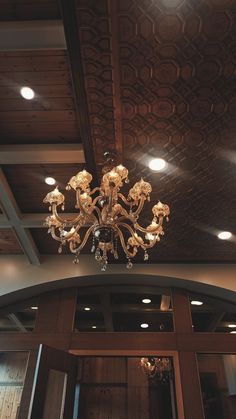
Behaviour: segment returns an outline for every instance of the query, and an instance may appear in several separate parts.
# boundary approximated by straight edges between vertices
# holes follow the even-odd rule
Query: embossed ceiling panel
[[[232,0],[124,0],[93,2],[78,0],[78,18],[81,25],[80,34],[91,124],[98,161],[101,161],[101,153],[107,148],[114,146],[116,132],[117,144],[123,143],[123,163],[129,167],[131,182],[137,181],[141,175],[152,182],[153,189],[152,204],[159,199],[169,204],[172,212],[171,220],[166,229],[166,236],[161,242],[158,249],[152,251],[151,262],[180,261],[198,262],[236,261],[236,246],[234,241],[222,242],[215,237],[220,230],[229,230],[236,234],[235,220],[236,202],[234,187],[236,179],[236,87],[235,83],[236,65],[236,3]],[[147,164],[152,157],[163,157],[168,163],[167,169],[161,173],[151,174]],[[144,215],[144,221],[149,221],[148,210]]]

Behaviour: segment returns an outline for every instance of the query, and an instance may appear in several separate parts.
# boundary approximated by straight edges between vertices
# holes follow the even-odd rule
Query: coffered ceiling
[[[57,22],[64,25],[67,50],[62,46],[54,49],[48,36],[48,48],[23,49],[15,39],[15,49],[0,51],[0,162],[1,166],[0,187],[0,200],[3,211],[0,215],[0,253],[13,254],[24,252],[32,263],[40,263],[40,254],[57,253],[57,247],[42,225],[47,209],[41,202],[51,187],[44,183],[45,176],[53,176],[62,190],[70,177],[85,166],[93,175],[95,184],[99,178],[105,150],[116,150],[120,161],[129,168],[131,184],[142,177],[151,182],[153,189],[151,205],[158,200],[168,203],[171,209],[171,219],[166,228],[166,234],[158,246],[150,252],[150,263],[177,262],[197,263],[236,262],[236,240],[220,241],[216,234],[225,230],[236,234],[235,222],[236,204],[235,189],[236,179],[236,53],[236,8],[234,0],[98,0],[22,1],[0,0],[0,31],[9,24],[24,28],[29,25]],[[151,172],[148,164],[152,157],[160,157],[166,160],[168,168],[158,173]],[[35,90],[35,100],[24,100],[19,93],[21,86],[28,86]],[[75,212],[72,194],[67,193],[66,213]],[[142,222],[149,222],[151,206],[147,205]],[[137,261],[142,263],[142,258],[138,256]]]

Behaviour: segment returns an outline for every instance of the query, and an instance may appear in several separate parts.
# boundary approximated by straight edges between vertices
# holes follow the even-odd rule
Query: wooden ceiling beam
[[[39,265],[40,263],[39,254],[33,239],[30,233],[30,231],[22,227],[20,219],[20,212],[14,197],[10,188],[3,172],[0,167],[0,200],[1,206],[12,227],[21,246],[30,263],[32,264]]]
[[[19,331],[23,332],[27,332],[27,330],[20,320],[19,319],[14,313],[9,313],[11,314],[7,314],[9,315],[7,316],[10,321],[16,326]]]
[[[18,221],[22,228],[46,228],[48,227],[44,225],[45,218],[51,214],[49,213],[34,213],[20,214],[19,212],[19,221]],[[0,229],[5,229],[12,228],[13,226],[12,221],[5,216],[4,214],[0,214]],[[73,218],[79,214],[77,213],[63,213],[63,217],[66,218]]]
[[[79,163],[85,163],[84,153],[82,144],[28,144],[10,145],[4,144],[6,145],[0,145],[0,165],[9,164],[7,165],[24,164],[56,164]]]
[[[32,21],[14,21],[0,22],[0,51],[6,51],[29,50],[66,49],[66,44],[63,26],[60,20],[36,20]]]
[[[80,133],[80,137],[83,143],[85,157],[87,169],[93,176],[93,183],[96,184],[98,183],[95,158],[90,123],[86,91],[85,86],[81,52],[80,45],[79,32],[77,20],[76,0],[59,0],[65,35],[70,64],[72,83],[75,101],[76,113]]]

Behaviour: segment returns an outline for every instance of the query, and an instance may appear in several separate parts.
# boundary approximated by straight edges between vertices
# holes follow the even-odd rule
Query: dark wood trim
[[[92,137],[90,127],[90,123],[87,99],[85,86],[81,52],[78,26],[77,19],[78,18],[75,0],[59,0],[59,1],[64,28],[69,57],[72,81],[72,85],[75,99],[76,114],[78,122],[81,139],[83,144],[86,164],[88,170],[93,176],[93,182],[97,184],[98,182],[96,170],[96,165]]]
[[[122,124],[121,96],[120,87],[120,70],[119,55],[118,32],[118,20],[117,1],[112,0],[108,0],[108,8],[110,13],[111,31],[112,52],[111,56],[112,62],[113,88],[113,101],[115,133],[115,142],[119,160],[122,162],[123,158],[123,147]]]
[[[178,333],[189,333],[193,332],[192,323],[192,319],[190,305],[189,296],[187,292],[183,290],[179,289],[174,289],[172,295],[173,308],[174,316],[174,322],[175,332]]]
[[[179,360],[181,381],[183,400],[184,407],[185,419],[204,419],[204,415],[202,403],[200,383],[196,355],[194,352],[179,352]]]
[[[181,351],[205,352],[212,353],[236,353],[236,336],[228,333],[194,333],[190,334],[186,333],[176,334],[177,344],[177,349]]]

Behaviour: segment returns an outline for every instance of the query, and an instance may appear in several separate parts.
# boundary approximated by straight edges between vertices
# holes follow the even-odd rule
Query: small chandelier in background
[[[142,357],[140,361],[140,366],[144,374],[148,376],[149,378],[153,378],[156,376],[162,383],[166,383],[169,382],[170,374],[172,369],[171,365],[171,361],[169,358],[165,357]]]
[[[144,252],[144,261],[149,260],[147,251],[159,242],[160,236],[164,235],[163,226],[164,219],[168,220],[169,206],[159,202],[152,207],[153,218],[151,224],[145,228],[140,225],[138,220],[146,200],[150,202],[151,185],[142,179],[129,190],[127,198],[119,191],[124,183],[128,183],[128,170],[121,164],[112,168],[108,167],[106,172],[102,177],[101,185],[91,190],[90,185],[93,176],[85,170],[78,173],[70,179],[66,189],[75,191],[75,208],[79,210],[76,218],[66,219],[58,214],[58,207],[63,211],[65,198],[57,187],[45,196],[44,203],[49,204],[51,215],[46,218],[45,223],[48,227],[48,231],[56,241],[60,243],[58,250],[60,254],[64,245],[68,244],[71,252],[75,255],[74,263],[79,263],[79,255],[91,235],[93,242],[91,252],[95,254],[95,259],[99,262],[102,271],[106,270],[108,259],[108,254],[112,254],[114,259],[118,259],[118,242],[122,247],[127,259],[127,269],[133,268],[131,260],[141,248]],[[129,236],[127,240],[125,235]]]

